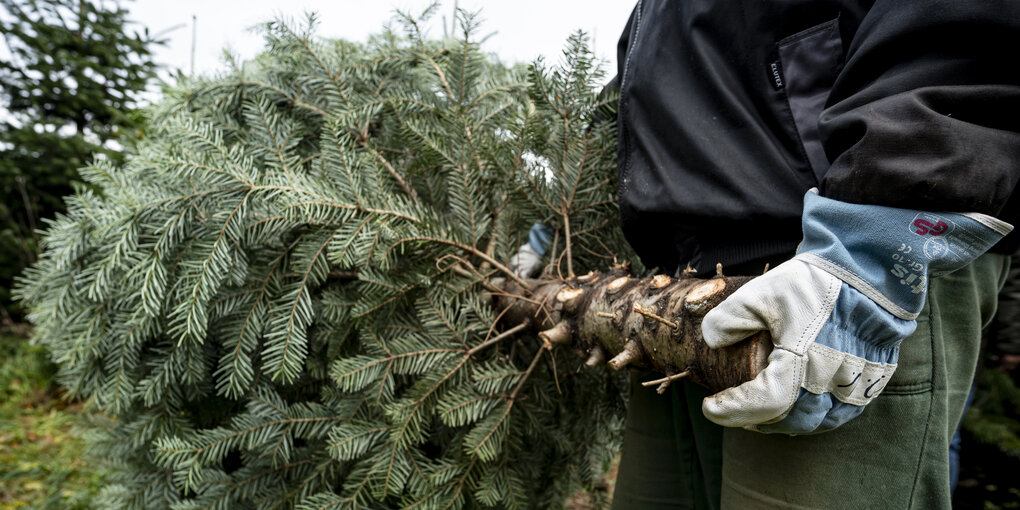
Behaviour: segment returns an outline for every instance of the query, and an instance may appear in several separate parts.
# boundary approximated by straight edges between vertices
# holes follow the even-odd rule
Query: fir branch
[[[498,425],[491,427],[491,431],[488,433],[469,450],[469,453],[477,455],[487,444],[487,443],[493,436],[509,415],[512,408],[517,400],[517,396],[534,370],[542,356],[546,353],[546,349],[539,349],[534,356],[531,362],[513,391],[507,398],[507,403],[502,413],[497,420]]]
[[[514,272],[485,253],[472,246],[465,245],[456,241],[429,236],[414,236],[398,240],[395,244],[418,241],[424,241],[451,246],[476,256],[487,262],[526,289],[530,289],[530,284],[515,274]]]
[[[290,299],[289,310],[286,316],[286,325],[282,334],[282,340],[275,340],[275,343],[282,343],[282,347],[271,346],[266,352],[266,365],[273,363],[278,365],[272,377],[274,381],[279,375],[287,382],[293,381],[298,376],[296,364],[304,360],[305,352],[306,333],[304,330],[310,321],[310,317],[299,318],[299,313],[304,312],[303,308],[310,306],[309,288],[315,277],[315,269],[326,249],[342,228],[336,228],[319,246],[312,257],[308,262],[307,269],[303,272],[294,297]],[[292,359],[291,349],[298,350],[297,360]]]
[[[456,40],[426,41],[418,19],[406,19],[407,37],[389,32],[364,44],[319,40],[308,30],[277,22],[265,25],[268,51],[251,65],[230,59],[231,77],[183,81],[152,107],[144,138],[124,165],[100,165],[82,173],[94,190],[83,189],[67,200],[68,210],[40,238],[46,250],[19,293],[33,309],[37,337],[60,364],[62,384],[106,413],[113,425],[95,432],[120,485],[102,503],[114,506],[361,508],[523,507],[554,502],[578,484],[579,470],[518,469],[553,457],[568,465],[584,465],[591,456],[607,457],[620,428],[619,381],[602,373],[580,372],[560,379],[555,370],[537,370],[544,349],[519,325],[489,307],[508,280],[530,308],[527,324],[548,321],[559,307],[546,295],[534,298],[505,262],[534,220],[557,223],[552,262],[567,256],[566,273],[597,268],[607,255],[627,255],[615,223],[612,127],[589,129],[594,110],[607,105],[581,37],[572,36],[564,65],[552,71],[533,65],[529,85],[512,69],[485,57],[475,41],[476,19],[462,11],[457,16],[465,35]]]
[[[417,201],[418,199],[417,193],[414,190],[408,183],[385,158],[377,151],[365,142],[362,142],[362,146],[372,154],[376,159],[382,163],[389,174],[393,177],[404,192],[406,194],[412,199]]]

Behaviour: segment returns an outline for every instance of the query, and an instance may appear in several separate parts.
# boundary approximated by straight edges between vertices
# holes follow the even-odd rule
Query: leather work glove
[[[702,325],[703,338],[713,349],[733,344],[759,331],[768,330],[775,345],[767,366],[755,379],[703,399],[703,411],[706,417],[717,424],[771,433],[804,434],[828,431],[858,416],[869,402],[880,394],[895,370],[901,341],[916,329],[916,319],[924,306],[928,280],[966,266],[1010,231],[1013,226],[984,214],[933,213],[879,206],[851,204],[821,197],[812,191],[806,194],[802,225],[804,238],[794,258],[744,285],[705,316]]]
[[[534,223],[529,232],[529,240],[520,246],[517,254],[511,257],[508,268],[520,277],[525,278],[534,276],[542,267],[542,259],[546,252],[553,236],[553,230],[541,223]]]

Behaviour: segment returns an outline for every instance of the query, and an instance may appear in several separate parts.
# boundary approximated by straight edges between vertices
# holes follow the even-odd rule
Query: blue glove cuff
[[[805,196],[802,226],[804,238],[798,249],[798,258],[823,269],[844,281],[902,320],[914,320],[923,307],[928,278],[949,273],[965,266],[989,249],[1012,229],[1011,225],[986,215],[974,213],[936,213],[880,206],[846,203],[822,197],[809,191]]]
[[[528,243],[535,252],[542,256],[545,255],[553,236],[553,230],[542,223],[538,222],[533,225],[529,232],[529,239]]]

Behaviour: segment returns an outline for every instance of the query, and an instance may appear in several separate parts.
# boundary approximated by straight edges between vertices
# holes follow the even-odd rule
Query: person
[[[981,329],[995,311],[996,296],[1020,239],[1008,231],[1017,220],[1020,200],[1011,196],[1020,174],[1020,69],[1013,54],[1020,39],[1020,2],[1000,0],[789,0],[772,2],[721,0],[638,0],[618,45],[619,198],[622,229],[645,265],[669,274],[688,265],[709,277],[720,262],[728,275],[759,275],[705,316],[701,332],[711,347],[730,345],[759,330],[770,330],[774,345],[768,367],[756,379],[714,395],[692,383],[674,384],[662,397],[636,384],[649,374],[635,374],[613,508],[949,508],[948,450],[976,368]]]

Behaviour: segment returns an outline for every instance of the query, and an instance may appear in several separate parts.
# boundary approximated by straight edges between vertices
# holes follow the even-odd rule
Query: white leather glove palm
[[[725,426],[743,426],[766,432],[804,433],[828,430],[858,415],[871,400],[880,393],[896,368],[895,361],[900,340],[913,332],[917,323],[897,318],[833,275],[800,259],[794,259],[751,281],[706,315],[703,325],[704,340],[713,348],[735,343],[759,331],[770,331],[775,345],[767,366],[755,380],[708,397],[703,404],[703,411],[710,420]],[[856,341],[858,337],[868,337],[868,343]],[[767,425],[782,420],[782,425]]]
[[[553,232],[550,228],[541,223],[535,223],[529,231],[529,240],[520,246],[518,252],[512,256],[509,262],[509,269],[518,276],[524,278],[534,277],[541,269],[543,258],[552,238]]]

